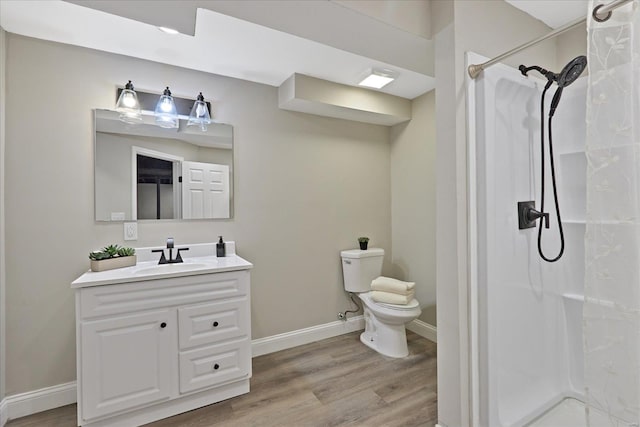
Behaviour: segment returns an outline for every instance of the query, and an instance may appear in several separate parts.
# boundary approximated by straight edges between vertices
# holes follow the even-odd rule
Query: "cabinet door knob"
[[[220,324],[216,321],[213,322],[213,327],[216,327]]]
[[[162,328],[164,328],[168,325],[164,322],[162,322],[160,326]]]
[[[214,364],[214,370],[220,369],[219,368],[219,364],[215,363],[217,364]]]

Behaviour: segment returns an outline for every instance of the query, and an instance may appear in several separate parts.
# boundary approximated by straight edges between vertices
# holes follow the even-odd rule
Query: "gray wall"
[[[5,205],[4,199],[5,189],[5,173],[4,169],[5,157],[5,118],[6,110],[5,106],[6,92],[6,32],[0,26],[0,402],[5,396],[6,363],[5,328],[6,295],[5,290]]]
[[[391,209],[389,128],[278,110],[277,88],[85,49],[7,34],[6,179],[12,184],[6,188],[7,302],[7,394],[14,394],[75,380],[74,296],[68,284],[87,269],[87,251],[111,243],[123,244],[121,224],[99,224],[94,222],[92,108],[113,108],[115,87],[131,79],[140,90],[157,90],[168,84],[177,96],[191,96],[201,90],[214,104],[215,120],[234,125],[235,218],[229,221],[165,222],[140,222],[138,246],[162,245],[168,236],[173,236],[178,244],[215,241],[218,234],[237,242],[239,254],[255,264],[252,274],[252,317],[253,339],[334,321],[337,312],[349,307],[343,288],[338,251],[356,246],[356,236],[369,235],[374,245],[385,249],[389,255],[383,272],[391,274]]]
[[[556,38],[557,48],[556,58],[557,60],[556,72],[558,72],[572,59],[580,55],[587,55],[587,32],[586,23],[577,27],[562,34]],[[584,75],[586,75],[586,69]]]
[[[413,120],[391,127],[391,191],[393,274],[395,278],[416,282],[416,296],[424,310],[420,319],[432,325],[436,325],[435,312],[436,292],[435,249],[435,131],[435,90],[412,100]]]

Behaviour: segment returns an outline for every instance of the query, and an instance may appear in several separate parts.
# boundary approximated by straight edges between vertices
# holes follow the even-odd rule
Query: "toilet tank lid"
[[[380,256],[384,256],[384,249],[380,248],[371,248],[366,250],[354,249],[341,251],[341,258],[356,259],[369,257]]]

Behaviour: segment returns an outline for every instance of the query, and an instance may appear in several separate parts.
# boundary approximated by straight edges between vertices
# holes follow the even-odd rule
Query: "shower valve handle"
[[[540,218],[543,218],[545,224],[545,228],[549,228],[549,214],[547,213],[540,212],[534,209],[535,208],[530,208],[527,213],[527,219],[532,222]]]

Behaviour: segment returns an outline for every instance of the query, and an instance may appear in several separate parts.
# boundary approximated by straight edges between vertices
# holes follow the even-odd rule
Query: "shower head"
[[[535,70],[544,75],[549,81],[553,81],[557,83],[559,87],[566,87],[575,81],[580,75],[586,67],[587,63],[587,58],[584,56],[578,56],[568,63],[559,74],[554,73],[536,65],[528,67],[521,65],[518,67],[523,76],[528,76],[528,71]]]
[[[568,63],[557,76],[556,83],[558,84],[558,88],[555,93],[550,106],[549,117],[553,116],[558,105],[564,88],[574,82],[586,68],[587,62],[587,58],[584,56],[578,56]]]
[[[549,88],[552,82],[556,82],[558,86],[553,98],[550,109],[549,116],[553,116],[558,105],[564,88],[574,82],[579,77],[586,67],[587,63],[587,58],[584,56],[578,56],[568,63],[559,74],[554,73],[535,65],[528,67],[522,65],[518,66],[520,71],[525,77],[530,70],[535,70],[545,76],[548,80],[545,90]]]
[[[558,76],[556,81],[559,87],[565,87],[569,85],[575,81],[581,74],[587,66],[587,58],[584,56],[578,56],[568,63],[562,70]]]

